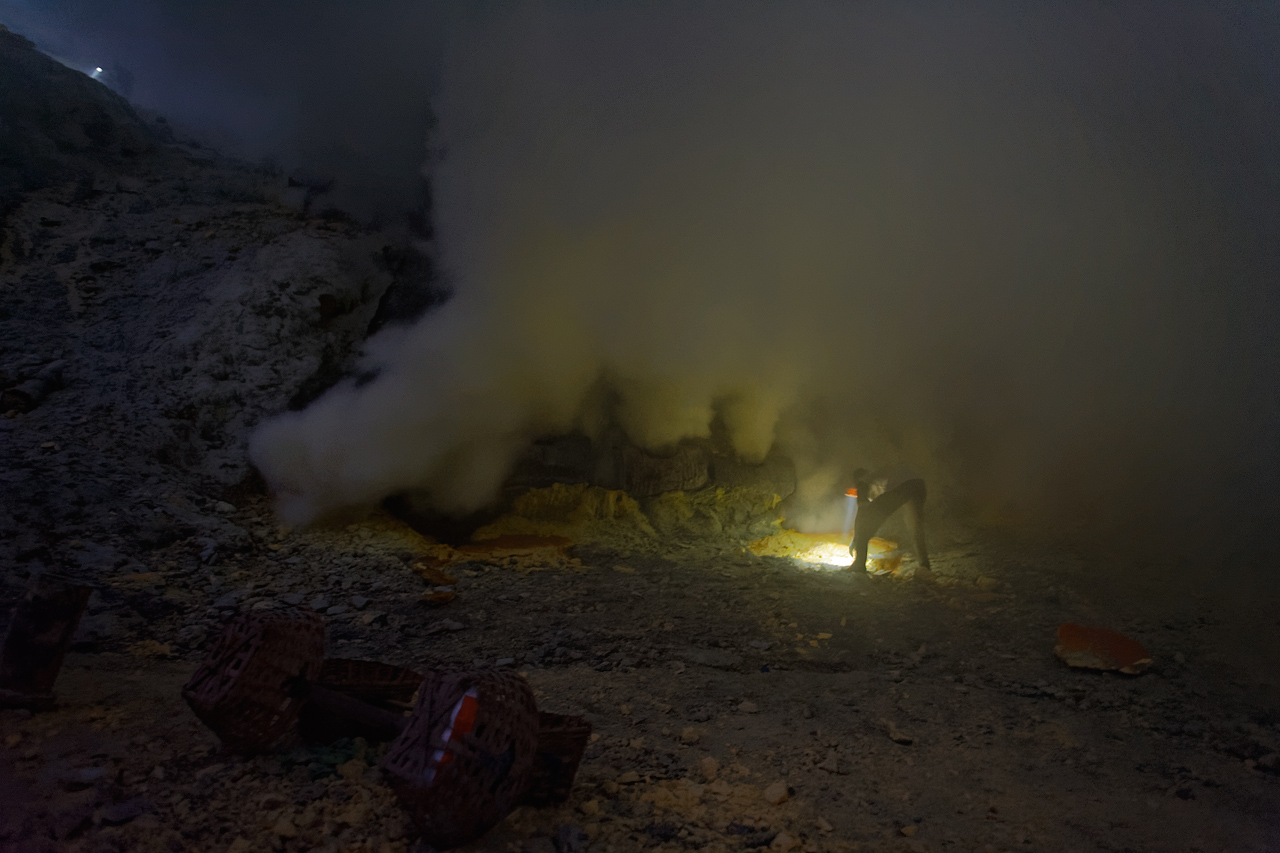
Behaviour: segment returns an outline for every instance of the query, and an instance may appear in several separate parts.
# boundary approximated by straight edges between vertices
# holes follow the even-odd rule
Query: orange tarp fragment
[[[1064,623],[1058,627],[1055,654],[1071,667],[1104,670],[1116,670],[1128,674],[1138,674],[1152,664],[1152,657],[1142,644],[1120,633],[1106,629],[1091,628],[1072,623]]]

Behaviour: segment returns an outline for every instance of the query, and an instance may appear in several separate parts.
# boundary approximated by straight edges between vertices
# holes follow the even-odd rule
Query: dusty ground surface
[[[1174,607],[1117,590],[1096,562],[987,535],[939,549],[934,580],[863,579],[703,545],[630,555],[596,548],[571,549],[569,559],[489,558],[457,564],[459,596],[441,608],[419,601],[426,584],[409,564],[421,540],[391,519],[376,518],[342,529],[283,534],[258,499],[228,515],[251,534],[252,549],[210,569],[189,542],[170,545],[143,574],[123,571],[105,576],[100,613],[166,607],[168,613],[71,656],[59,687],[61,708],[42,715],[4,712],[4,786],[15,799],[3,831],[12,849],[107,850],[406,849],[413,833],[377,775],[377,745],[298,746],[252,759],[226,753],[186,709],[177,692],[200,656],[201,637],[239,610],[305,605],[327,610],[331,653],[424,667],[437,659],[516,668],[527,675],[545,709],[587,715],[596,730],[571,800],[560,807],[521,810],[472,848],[479,850],[550,850],[556,834],[581,829],[593,850],[682,849],[732,850],[791,843],[811,850],[1270,850],[1277,844],[1276,687],[1266,654],[1276,647],[1277,621],[1225,625],[1220,605],[1200,599]],[[1069,670],[1052,656],[1054,626],[1064,619],[1118,627],[1145,642],[1157,665],[1138,678]],[[775,806],[763,792],[780,781],[789,797]],[[1241,654],[1242,628],[1259,654]]]
[[[1104,543],[1069,549],[1017,538],[1009,530],[936,530],[932,579],[866,579],[749,554],[741,542],[621,538],[525,557],[479,552],[456,564],[458,598],[440,607],[420,600],[429,584],[413,567],[431,544],[387,516],[301,532],[278,528],[265,498],[245,482],[245,439],[255,421],[313,392],[323,377],[349,362],[394,275],[379,235],[341,221],[307,217],[305,199],[281,177],[157,137],[154,150],[124,159],[72,158],[13,198],[0,255],[0,379],[8,390],[62,361],[62,378],[33,409],[0,419],[0,623],[34,572],[57,568],[99,586],[57,687],[61,704],[51,713],[0,711],[0,850],[421,850],[378,772],[379,744],[289,745],[270,756],[227,753],[185,707],[178,692],[224,623],[238,612],[304,606],[326,614],[330,654],[426,667],[438,660],[525,672],[544,709],[586,715],[596,728],[570,802],[543,810],[521,809],[470,849],[502,851],[744,850],[1261,851],[1280,849],[1279,623],[1273,598],[1226,599],[1219,576],[1172,583],[1159,567],[1107,558]],[[1053,657],[1054,628],[1064,620],[1114,628],[1145,642],[1157,663],[1138,678],[1069,670]],[[5,41],[5,62],[26,49]]]

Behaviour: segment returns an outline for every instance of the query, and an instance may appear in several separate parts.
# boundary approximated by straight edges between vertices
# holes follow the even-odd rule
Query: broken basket
[[[318,616],[300,611],[289,611],[268,616],[241,615],[229,623],[214,649],[181,691],[195,715],[217,732],[228,747],[248,751],[260,751],[268,749],[292,727],[298,704],[304,701],[305,690],[279,701],[281,685],[306,682],[321,671],[324,647],[324,623]]]
[[[380,662],[346,659],[326,659],[316,680],[317,685],[391,712],[402,712],[411,709],[414,695],[423,681],[423,675],[415,670]],[[316,743],[330,743],[341,738],[361,735],[373,739],[370,732],[364,731],[360,721],[343,715],[335,709],[310,702],[302,707],[299,716],[300,732],[306,740]]]
[[[540,806],[563,802],[568,798],[579,765],[592,730],[591,724],[584,717],[539,712],[539,725],[538,742],[531,782],[523,802],[529,805]]]

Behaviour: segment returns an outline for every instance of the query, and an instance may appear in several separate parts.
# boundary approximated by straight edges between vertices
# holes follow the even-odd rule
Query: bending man
[[[850,553],[854,557],[853,570],[865,573],[868,543],[885,521],[901,506],[906,505],[908,524],[915,540],[916,553],[920,567],[929,568],[929,561],[924,532],[924,505],[927,493],[924,480],[910,468],[899,467],[873,473],[861,468],[853,474],[858,494],[858,510],[854,527],[854,537],[850,545]]]

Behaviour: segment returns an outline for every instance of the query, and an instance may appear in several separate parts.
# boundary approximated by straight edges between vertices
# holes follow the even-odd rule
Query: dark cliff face
[[[16,570],[3,580],[54,567],[91,574],[158,547],[191,547],[208,531],[229,529],[206,509],[211,495],[241,478],[247,465],[244,444],[251,424],[283,407],[323,369],[343,364],[359,345],[390,279],[383,237],[349,222],[305,216],[299,194],[280,173],[227,160],[206,147],[175,143],[164,122],[141,118],[127,102],[98,82],[36,51],[28,40],[0,29],[0,362],[0,565]],[[198,515],[172,526],[147,510],[130,520],[137,489],[175,494]],[[110,543],[80,553],[74,543]]]
[[[100,83],[38,52],[30,41],[0,26],[0,216],[8,212],[21,198],[22,193],[48,185],[55,180],[77,179],[104,167],[123,174],[138,170],[142,156],[153,152],[165,134],[165,126],[147,127],[125,100]]]
[[[180,134],[189,129],[218,150],[253,159],[269,156],[287,171],[299,166],[340,176],[328,201],[363,217],[395,218],[421,208],[419,173],[431,120],[428,102],[446,3],[397,2],[375,5],[328,0],[274,0],[264,3],[192,3],[163,0],[117,0],[110,2],[0,0],[0,20],[36,43],[39,49],[82,70],[105,69],[98,79],[143,109],[161,112]]]

